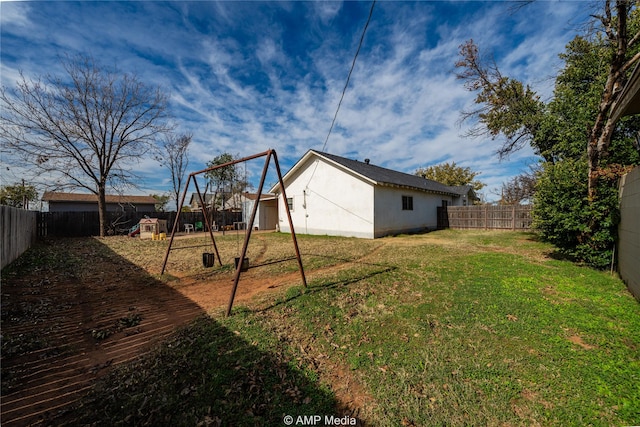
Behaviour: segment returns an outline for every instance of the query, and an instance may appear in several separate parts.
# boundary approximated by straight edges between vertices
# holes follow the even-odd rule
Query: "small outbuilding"
[[[154,239],[154,236],[160,236],[163,232],[166,237],[167,229],[167,220],[160,219],[156,218],[144,218],[140,220],[139,225],[140,232],[139,234],[141,239]]]

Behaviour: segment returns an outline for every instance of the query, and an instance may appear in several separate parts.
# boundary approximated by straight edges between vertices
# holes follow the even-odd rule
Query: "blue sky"
[[[13,86],[21,71],[27,76],[62,72],[58,59],[63,54],[88,53],[103,64],[136,74],[146,83],[158,85],[169,95],[171,114],[179,132],[193,133],[189,171],[201,170],[216,155],[225,152],[245,156],[274,148],[285,173],[308,149],[322,149],[372,3],[368,2],[254,2],[159,2],[153,1],[119,2],[100,1],[70,2],[0,2],[1,84]],[[379,1],[376,6],[348,88],[325,151],[357,160],[371,159],[371,163],[409,173],[418,168],[449,161],[482,173],[478,178],[487,184],[484,193],[487,200],[496,200],[501,183],[525,170],[535,159],[530,150],[522,150],[501,163],[494,154],[501,140],[463,138],[466,126],[460,124],[461,111],[472,107],[473,97],[454,76],[459,45],[472,38],[486,54],[493,54],[503,74],[525,81],[547,99],[553,92],[553,77],[562,65],[558,55],[587,21],[591,3],[576,1],[539,1],[518,10],[515,2],[487,1],[423,1],[417,2]],[[168,174],[154,160],[142,158],[135,167],[143,178],[134,194],[161,193],[170,190]],[[12,165],[6,153],[0,161],[3,185],[23,179],[24,171]],[[256,184],[263,162],[248,164],[247,174]]]

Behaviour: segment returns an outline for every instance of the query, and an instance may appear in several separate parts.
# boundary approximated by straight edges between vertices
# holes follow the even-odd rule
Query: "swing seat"
[[[213,267],[215,263],[215,254],[213,253],[203,253],[202,256],[202,262],[204,267],[209,268]]]
[[[240,270],[242,272],[246,272],[249,268],[249,258],[245,257],[243,260]],[[236,257],[234,258],[235,268],[237,269],[240,261],[240,257]]]

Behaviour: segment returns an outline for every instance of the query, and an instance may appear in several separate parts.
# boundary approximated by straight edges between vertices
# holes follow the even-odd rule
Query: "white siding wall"
[[[372,185],[349,173],[340,170],[322,160],[315,159],[304,166],[298,173],[287,180],[286,194],[288,198],[293,198],[293,209],[291,213],[296,233],[322,235],[336,235],[353,237],[374,238],[373,224],[374,202]],[[290,232],[282,195],[280,193],[278,210],[280,231]]]
[[[640,167],[637,167],[627,174],[621,179],[620,198],[620,206],[621,220],[619,225],[618,250],[619,273],[635,297],[640,301],[640,263],[637,261],[640,260]]]
[[[390,187],[377,187],[375,194],[375,237],[380,237],[391,234],[421,231],[425,229],[435,229],[437,225],[437,207],[442,205],[442,201],[445,200],[452,205],[452,197],[450,196],[432,194],[413,190]],[[413,196],[413,210],[402,210],[402,196]]]

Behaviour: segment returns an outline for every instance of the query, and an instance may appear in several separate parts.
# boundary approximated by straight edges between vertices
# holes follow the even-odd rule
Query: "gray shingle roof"
[[[448,186],[438,182],[413,175],[350,159],[327,153],[314,150],[310,150],[318,155],[337,163],[350,170],[382,185],[388,185],[404,187],[425,191],[443,194],[454,195],[459,195],[467,194],[472,186]]]
[[[70,193],[46,191],[42,197],[42,201],[55,202],[64,202],[87,203],[97,203],[99,197],[95,194],[79,193]],[[105,198],[107,203],[115,203],[148,204],[154,204],[158,202],[151,196],[116,195],[106,195]]]

